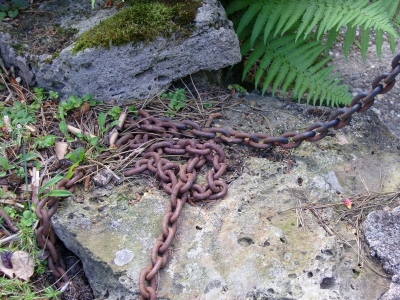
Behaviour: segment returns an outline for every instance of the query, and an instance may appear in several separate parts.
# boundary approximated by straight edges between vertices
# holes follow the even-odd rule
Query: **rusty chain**
[[[227,184],[220,179],[227,167],[224,152],[216,143],[230,143],[244,145],[259,149],[266,149],[277,146],[288,149],[297,147],[304,141],[314,142],[320,140],[326,136],[330,128],[339,129],[349,124],[354,113],[363,113],[373,105],[375,95],[384,94],[392,89],[396,81],[396,77],[400,72],[400,53],[391,62],[392,70],[388,73],[384,73],[376,77],[372,84],[371,92],[365,93],[360,93],[353,98],[348,108],[340,108],[330,115],[327,122],[317,122],[307,127],[303,133],[295,132],[288,132],[276,137],[261,133],[252,134],[228,130],[221,128],[203,128],[198,124],[189,120],[185,120],[175,123],[168,118],[157,118],[150,116],[148,112],[141,110],[137,119],[127,119],[120,133],[120,137],[115,144],[116,148],[127,147],[140,153],[141,158],[137,160],[134,167],[125,171],[123,175],[127,177],[144,172],[155,174],[165,192],[170,195],[170,201],[164,215],[161,227],[161,232],[151,251],[151,263],[141,271],[139,278],[139,290],[141,299],[156,299],[156,277],[160,269],[164,268],[168,262],[169,248],[177,231],[177,222],[185,202],[193,203],[197,201],[219,199],[225,196],[227,192]],[[59,281],[59,285],[69,281],[63,262],[55,248],[55,234],[51,227],[50,220],[57,210],[59,198],[48,197],[41,200],[37,205],[36,212],[40,222],[37,232],[37,240],[41,249],[49,251],[48,266],[52,273]],[[76,171],[71,179],[63,179],[57,184],[56,189],[66,189],[73,192],[78,181],[82,179],[84,175],[83,171]],[[197,171],[204,168],[206,164],[210,165],[206,178],[206,183],[202,186],[195,183]],[[187,158],[188,162],[182,166],[163,157],[164,154],[169,155],[176,155],[182,158]],[[142,149],[151,144],[146,150]],[[207,140],[203,144],[200,140]]]

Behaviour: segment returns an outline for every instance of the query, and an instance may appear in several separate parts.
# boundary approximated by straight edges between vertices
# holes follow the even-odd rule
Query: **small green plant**
[[[45,92],[44,88],[35,87],[33,88],[34,94],[34,96],[36,100],[41,102],[42,101],[45,99]]]
[[[53,187],[55,186],[57,182],[58,182],[64,178],[64,176],[60,175],[58,175],[52,178],[44,184],[41,187],[38,192],[40,198],[48,197],[52,196],[53,197],[68,197],[72,195],[72,193],[68,191],[64,190],[59,190],[53,189],[48,192],[47,191],[48,188]]]
[[[49,91],[49,99],[53,100],[58,99],[58,93],[53,91]]]
[[[202,104],[204,108],[211,108],[213,106],[214,102],[213,100],[208,100],[210,101],[204,102]]]
[[[35,138],[34,137],[34,142],[33,147],[36,148],[41,149],[49,147],[54,145],[55,143],[55,139],[58,137],[54,135],[44,135],[46,136],[42,136]]]
[[[2,275],[0,278],[0,299],[25,299],[23,300],[31,299],[49,299],[56,300],[61,293],[60,291],[55,290],[51,287],[48,287],[42,290],[35,290],[34,286],[28,282],[22,281],[18,279],[8,279]]]
[[[38,109],[40,108],[41,102],[40,100],[37,100],[28,105],[22,103],[18,101],[14,101],[13,106],[9,107],[0,108],[2,116],[8,115],[10,119],[13,130],[18,125],[24,126],[29,123],[36,123],[36,119],[35,116]]]
[[[16,209],[12,207],[8,206],[4,206],[3,209],[8,216],[12,219],[15,219],[18,215],[18,213]]]
[[[234,90],[238,92],[245,93],[247,92],[247,90],[238,84],[234,84],[232,85],[228,85],[228,89],[230,90]]]
[[[57,119],[62,119],[66,116],[68,111],[81,107],[85,102],[89,103],[90,106],[94,106],[97,104],[101,103],[101,101],[97,101],[93,99],[93,94],[87,94],[80,98],[75,95],[70,95],[68,99],[67,100],[60,103],[59,108],[59,113],[55,115]]]
[[[28,9],[29,5],[29,1],[27,0],[11,0],[9,1],[2,1],[2,3],[0,3],[0,22],[4,20],[3,19],[7,17],[12,18],[16,18],[14,17],[18,16],[20,10]]]
[[[22,214],[22,218],[21,218],[19,223],[23,226],[27,227],[31,227],[37,219],[37,218],[36,214],[33,213],[29,210],[25,210]],[[34,205],[32,205],[32,210],[35,210]]]
[[[133,105],[132,105],[128,107],[128,112],[133,113],[136,117],[138,114],[138,109]]]
[[[168,109],[166,113],[166,116],[170,117],[174,117],[177,112],[181,109],[185,107],[186,98],[185,91],[186,90],[182,89],[179,88],[172,92],[164,93],[161,96],[162,99],[169,99],[170,101],[168,105]]]
[[[6,176],[6,172],[15,168],[16,167],[12,164],[10,164],[7,158],[3,156],[0,156],[0,164],[2,171],[0,173],[0,177],[2,177]]]
[[[119,122],[118,117],[114,118],[114,121],[112,122],[107,126],[106,125],[106,120],[107,116],[104,112],[99,113],[99,114],[97,119],[99,127],[98,135],[101,137],[112,127],[118,124]],[[95,145],[93,145],[89,142],[93,147]],[[110,113],[111,112],[107,113],[110,114]],[[119,111],[120,113],[120,108]],[[119,112],[118,115],[119,117]],[[89,137],[90,139],[90,136]],[[97,140],[98,142],[98,139]]]
[[[121,110],[120,107],[116,106],[114,106],[114,108],[113,106],[109,112],[108,110],[108,115],[110,115],[111,116],[113,120],[117,120],[118,119],[120,114],[121,114]]]
[[[84,162],[86,157],[85,152],[85,151],[82,147],[78,147],[73,151],[67,154],[65,157],[73,162],[73,164],[69,169],[66,178],[68,178],[68,179],[72,177],[74,169],[78,166],[79,166],[79,164]]]
[[[35,160],[38,156],[38,155],[31,152],[30,152],[26,154],[25,158],[23,158],[23,154],[20,154],[16,157],[18,160],[11,163],[9,161],[5,156],[0,156],[0,178],[5,176],[7,175],[7,171],[14,170],[14,172],[22,178],[24,177],[24,168],[20,165],[25,161],[23,160],[30,161]]]

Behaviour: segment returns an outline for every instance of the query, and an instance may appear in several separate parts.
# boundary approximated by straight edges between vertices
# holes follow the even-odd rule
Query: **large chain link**
[[[185,120],[175,123],[167,118],[157,118],[150,116],[148,112],[141,110],[137,119],[127,119],[124,125],[124,130],[115,144],[116,148],[126,147],[140,153],[141,158],[137,160],[134,167],[123,173],[127,177],[144,172],[155,174],[165,192],[170,195],[170,201],[163,218],[160,235],[152,248],[150,264],[141,271],[139,278],[139,288],[141,299],[156,299],[156,277],[159,270],[165,267],[168,261],[169,249],[177,230],[177,222],[183,207],[187,201],[193,203],[197,201],[219,199],[225,196],[227,192],[227,185],[220,178],[226,170],[225,153],[216,143],[229,143],[245,145],[258,149],[266,149],[276,146],[284,148],[296,148],[304,141],[314,142],[320,140],[326,136],[330,128],[339,129],[349,124],[354,113],[364,112],[372,106],[376,95],[386,93],[392,89],[395,83],[395,78],[400,72],[400,53],[392,61],[392,70],[388,73],[384,73],[376,77],[372,84],[371,92],[365,93],[360,93],[353,98],[348,108],[340,108],[330,115],[327,122],[317,122],[307,127],[303,133],[295,132],[288,132],[276,137],[261,133],[252,134],[234,131],[221,128],[203,128],[198,124],[189,120]],[[36,213],[41,222],[37,232],[37,237],[40,248],[50,250],[49,266],[55,276],[66,282],[68,279],[62,261],[54,247],[55,237],[50,225],[50,219],[57,209],[59,199],[50,197],[44,199],[38,204]],[[74,177],[69,180],[65,179],[58,183],[57,188],[73,191],[76,182],[84,176],[82,172],[76,171]],[[206,175],[206,183],[202,186],[195,183],[197,172],[207,164],[211,165]],[[164,155],[176,155],[182,158],[187,158],[188,162],[182,166],[165,158]],[[146,150],[142,149],[151,144]],[[101,155],[106,158],[107,153]]]

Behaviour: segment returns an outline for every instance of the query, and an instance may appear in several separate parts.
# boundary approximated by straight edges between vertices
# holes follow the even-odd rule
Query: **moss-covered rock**
[[[112,46],[118,46],[130,43],[148,42],[160,36],[169,37],[173,35],[187,37],[194,28],[194,21],[197,12],[197,8],[201,5],[201,1],[195,0],[169,1],[142,1],[126,1],[126,7],[111,17],[104,20],[81,35],[75,43],[72,52],[74,53],[89,48],[101,46],[105,48]]]

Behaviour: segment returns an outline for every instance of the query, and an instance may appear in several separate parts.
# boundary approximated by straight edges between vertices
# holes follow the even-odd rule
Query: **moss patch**
[[[169,1],[150,1],[126,0],[127,7],[113,16],[101,22],[96,26],[85,32],[78,39],[72,51],[74,53],[81,51],[87,48],[97,47],[101,46],[108,49],[111,45],[116,46],[127,44],[131,42],[135,43],[139,42],[150,41],[159,36],[167,37],[174,33],[179,33],[183,35],[187,35],[193,27],[191,24],[196,16],[197,8],[200,6],[201,2],[197,0]]]

